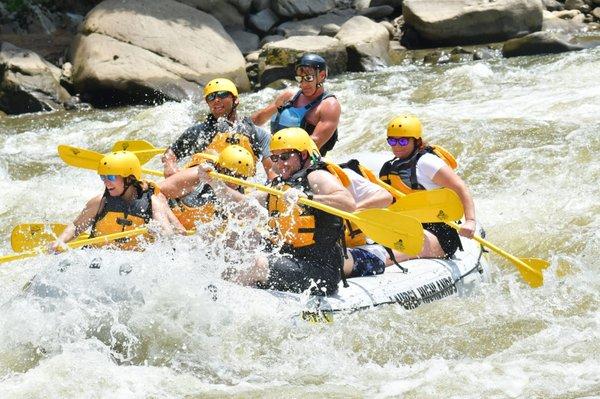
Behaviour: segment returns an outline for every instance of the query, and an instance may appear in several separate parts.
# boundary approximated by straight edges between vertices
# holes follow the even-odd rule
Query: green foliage
[[[24,9],[25,7],[25,1],[23,0],[6,0],[6,9],[10,12],[18,12]]]

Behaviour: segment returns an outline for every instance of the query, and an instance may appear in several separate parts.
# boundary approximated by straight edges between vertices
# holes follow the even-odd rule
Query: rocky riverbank
[[[351,71],[371,71],[402,63],[431,63],[464,62],[503,56],[508,57],[578,50],[598,44],[593,32],[600,34],[600,0],[498,0],[494,2],[467,0],[430,2],[425,0],[127,0],[84,1],[10,0],[0,4],[0,115],[76,108],[88,103],[97,107],[201,98],[201,86],[214,77],[224,76],[233,80],[242,91],[258,90],[280,80],[293,78],[293,63],[304,51],[317,53],[327,58],[331,75]],[[592,38],[583,42],[577,40],[582,34]]]

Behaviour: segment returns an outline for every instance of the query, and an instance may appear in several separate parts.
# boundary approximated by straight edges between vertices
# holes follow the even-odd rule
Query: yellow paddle
[[[118,239],[130,237],[141,234],[147,233],[149,230],[145,227],[136,229],[93,238],[72,241],[65,244],[70,248],[78,248],[86,245],[101,244],[107,243]],[[4,263],[20,259],[31,257],[45,253],[45,247],[38,247],[38,249],[0,257],[0,263]]]
[[[11,246],[13,251],[18,252],[28,251],[36,248],[45,246],[56,240],[59,235],[63,232],[67,225],[54,223],[50,224],[34,223],[28,223],[26,224],[20,224],[14,227],[11,233]],[[76,238],[76,240],[89,238],[89,234],[84,233]]]
[[[532,287],[536,288],[543,285],[543,275],[542,270],[547,268],[549,266],[549,262],[545,260],[537,258],[519,258],[512,255],[503,250],[491,243],[476,235],[472,238],[477,241],[477,242],[509,260],[519,271],[524,280]],[[391,192],[395,196],[405,197],[406,195],[393,187],[380,180],[377,183]],[[455,220],[451,218],[449,220],[439,219],[456,230],[460,230],[460,226],[450,220]]]
[[[58,153],[61,159],[68,165],[86,169],[97,170],[99,161],[104,157],[104,154],[89,150],[77,147],[65,145],[58,145]],[[142,172],[148,174],[163,176],[162,172],[142,168]]]

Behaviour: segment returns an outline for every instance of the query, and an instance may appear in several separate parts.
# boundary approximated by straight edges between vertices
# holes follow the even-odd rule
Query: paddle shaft
[[[93,238],[73,241],[65,244],[71,249],[78,248],[87,245],[91,245],[105,243],[122,238],[125,238],[149,232],[146,227],[136,229]],[[0,257],[0,263],[3,263],[25,258],[31,257],[44,253],[39,250],[33,250],[16,254]]]

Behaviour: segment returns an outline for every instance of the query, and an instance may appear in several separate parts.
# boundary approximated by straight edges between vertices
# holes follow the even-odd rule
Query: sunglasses
[[[210,102],[214,101],[217,97],[220,99],[224,99],[228,97],[231,93],[227,91],[220,91],[216,92],[213,92],[207,95],[205,99]]]
[[[403,147],[408,145],[410,141],[410,138],[404,137],[397,138],[395,137],[389,137],[388,136],[387,141],[390,146],[394,146],[399,145]]]
[[[302,75],[297,75],[296,74],[295,79],[298,83],[301,83],[303,81],[307,82],[311,82],[315,80],[315,76],[313,75],[308,75],[300,76]]]
[[[293,152],[288,152],[280,154],[274,154],[270,155],[270,158],[272,162],[277,162],[280,160],[284,161],[288,161],[293,155],[297,153],[296,151],[291,151]]]
[[[100,175],[101,180],[105,181],[107,180],[111,182],[115,182],[117,179],[117,175]]]

